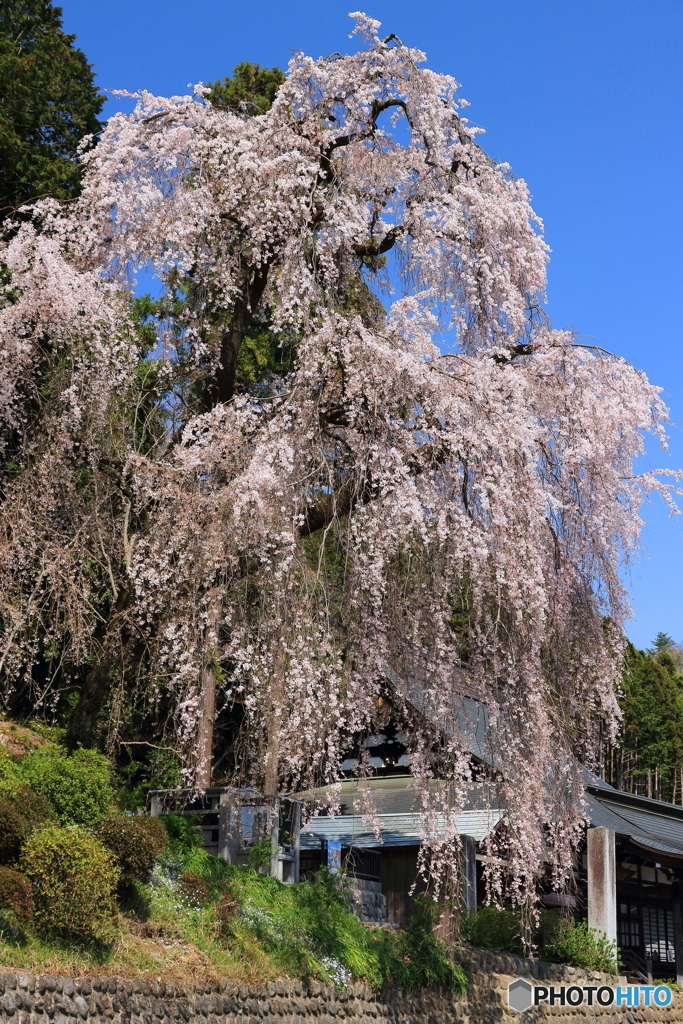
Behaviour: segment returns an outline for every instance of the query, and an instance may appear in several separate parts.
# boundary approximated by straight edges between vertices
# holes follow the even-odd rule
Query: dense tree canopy
[[[623,716],[622,730],[617,743],[609,749],[605,764],[607,780],[619,788],[661,799],[683,804],[683,676],[680,670],[680,648],[668,634],[659,632],[650,651],[639,651],[631,644],[627,645],[620,699]]]
[[[357,13],[355,31],[366,45],[357,53],[314,60],[297,53],[271,106],[258,114],[206,99],[206,90],[169,100],[141,93],[134,114],[114,116],[87,161],[82,197],[68,208],[46,200],[3,250],[12,277],[0,315],[0,428],[13,461],[5,476],[1,570],[5,690],[27,685],[47,695],[56,677],[76,676],[82,692],[71,740],[91,741],[104,694],[114,735],[136,679],[147,704],[169,706],[188,778],[204,785],[209,777],[216,699],[236,711],[235,770],[270,793],[337,779],[347,740],[370,729],[388,701],[402,717],[426,817],[426,846],[446,867],[455,863],[456,817],[475,768],[459,709],[464,694],[474,694],[487,706],[490,778],[508,818],[501,836],[518,896],[530,891],[547,858],[562,880],[582,815],[582,761],[596,758],[601,731],[615,732],[626,603],[619,564],[638,545],[640,502],[653,489],[670,492],[655,474],[633,473],[647,430],[663,437],[664,408],[657,389],[624,361],[552,328],[542,314],[547,250],[524,183],[485,154],[451,77],[423,68],[424,54],[378,34],[379,22]],[[132,314],[127,289],[137,268],[150,264],[168,284],[165,306]],[[271,373],[244,371],[248,342],[265,329],[287,355]],[[425,783],[436,770],[452,784],[437,792]],[[41,431],[26,429],[39,407]]]
[[[265,113],[272,105],[279,88],[284,82],[286,76],[280,68],[267,69],[250,62],[241,62],[235,68],[232,76],[210,84],[209,100],[213,105],[223,107],[234,112],[252,116]]]
[[[83,136],[98,133],[102,127],[97,118],[105,101],[95,88],[93,74],[84,54],[73,45],[76,37],[62,32],[61,11],[48,0],[0,0],[0,187],[0,220],[23,204],[47,196],[65,200],[77,194],[81,170],[76,159]]]

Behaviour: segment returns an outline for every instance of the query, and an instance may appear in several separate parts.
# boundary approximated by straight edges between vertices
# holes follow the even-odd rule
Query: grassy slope
[[[169,843],[148,884],[135,883],[119,899],[120,911],[111,943],[97,945],[42,935],[28,924],[19,932],[0,918],[0,965],[7,968],[78,976],[100,974],[185,980],[227,978],[256,984],[278,978],[316,978],[335,985],[360,978],[378,988],[391,983],[410,989],[433,983],[464,989],[465,977],[461,969],[450,962],[443,947],[433,939],[429,920],[405,933],[365,927],[352,915],[332,878],[322,873],[315,880],[288,887],[255,871],[234,867],[196,847],[197,834],[186,819],[168,819]],[[38,748],[61,750],[61,730],[35,722],[0,721],[0,788]],[[112,802],[127,806],[130,795],[124,780],[121,790],[111,793]]]
[[[288,886],[249,870],[233,867],[199,849],[168,850],[155,870],[149,885],[137,884],[123,900],[116,936],[109,946],[91,946],[42,937],[29,931],[18,935],[8,928],[1,929],[0,964],[8,968],[23,968],[34,972],[76,975],[100,974],[185,980],[227,978],[256,984],[277,978],[316,978],[340,986],[358,977],[379,988],[392,983],[409,989],[431,984],[444,984],[458,991],[464,990],[465,977],[461,969],[450,962],[443,947],[433,939],[428,922],[405,933],[365,927],[350,913],[333,879],[322,872],[314,881]]]

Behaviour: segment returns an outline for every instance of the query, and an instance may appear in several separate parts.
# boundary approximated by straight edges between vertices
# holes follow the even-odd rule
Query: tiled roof
[[[683,858],[683,807],[634,795],[616,789],[585,768],[585,782],[590,826],[612,828],[617,835],[656,855]],[[387,665],[383,668],[388,679],[416,709],[447,735],[455,737],[480,761],[500,771],[502,764],[489,733],[486,704],[465,692],[454,704],[446,721],[435,709],[423,686],[415,678],[400,676]],[[421,842],[421,816],[418,810],[413,779],[409,776],[373,778],[364,784],[370,785],[385,845],[413,845]],[[373,830],[354,805],[358,783],[349,779],[342,783],[340,796],[341,814],[337,817],[319,817],[311,820],[309,834],[302,833],[302,846],[316,846],[320,837],[360,846],[378,846]],[[467,807],[458,818],[458,830],[481,842],[497,824],[505,812],[498,809],[486,810],[486,795],[481,787],[473,786]],[[324,807],[327,792],[326,788],[296,796],[300,799],[319,801]],[[430,786],[448,786],[445,782],[433,781]]]
[[[683,807],[625,793],[602,784],[588,786],[587,793],[590,826],[610,828],[619,836],[630,840],[646,850],[672,857],[683,858]]]

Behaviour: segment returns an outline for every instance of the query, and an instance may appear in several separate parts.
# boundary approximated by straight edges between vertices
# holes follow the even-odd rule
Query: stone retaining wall
[[[362,984],[354,984],[341,991],[321,984],[280,981],[256,989],[235,982],[187,983],[164,981],[128,980],[104,977],[76,979],[18,973],[0,975],[0,1020],[20,1024],[228,1024],[514,1024],[533,1024],[543,1021],[566,1024],[597,1022],[601,1024],[644,1024],[649,1021],[683,1024],[683,996],[678,994],[669,1008],[539,1008],[519,1015],[507,1007],[507,986],[514,978],[582,984],[610,984],[615,980],[609,976],[549,965],[481,951],[463,950],[459,957],[471,980],[467,994],[459,998],[440,990],[424,990],[416,994],[393,990],[378,994]]]
[[[466,996],[462,1000],[462,1017],[450,1018],[449,1024],[491,1024],[535,1024],[547,1021],[556,1024],[640,1024],[644,1022],[668,1022],[672,1024],[683,1024],[683,993],[675,993],[672,1004],[668,1008],[642,1007],[580,1007],[544,1006],[519,1014],[508,1007],[507,997],[508,985],[519,977],[536,984],[611,986],[619,982],[614,976],[595,971],[584,971],[568,966],[551,964],[467,947],[456,953],[456,957],[467,973],[470,982]]]

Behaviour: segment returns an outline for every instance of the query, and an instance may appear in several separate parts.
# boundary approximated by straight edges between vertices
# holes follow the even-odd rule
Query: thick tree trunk
[[[229,326],[221,338],[220,363],[214,382],[209,394],[209,407],[219,403],[228,403],[234,395],[239,353],[243,342],[251,325],[255,311],[265,290],[268,274],[268,265],[264,264],[253,271],[246,267],[243,273],[243,284],[234,306]]]
[[[125,650],[128,644],[121,634],[121,617],[128,607],[132,596],[132,588],[128,588],[120,592],[106,626],[105,635],[102,645],[102,653],[88,673],[82,687],[78,703],[70,719],[65,738],[68,749],[73,750],[78,746],[91,747],[96,745],[99,718],[111,694],[114,667],[120,650]]]
[[[278,760],[278,732],[271,713],[268,725],[268,737],[265,766],[264,781],[264,795],[267,797],[275,797],[278,792]]]
[[[242,287],[236,299],[229,325],[221,337],[220,363],[215,377],[206,394],[205,403],[208,410],[217,404],[229,402],[234,395],[239,352],[252,322],[254,313],[261,299],[267,283],[269,264],[265,263],[255,269],[245,266],[242,275]],[[221,615],[221,591],[216,587],[209,597],[208,613],[203,664],[201,668],[199,717],[195,782],[198,787],[205,788],[211,785],[211,776],[217,676],[219,655],[217,642]]]
[[[95,746],[98,727],[98,719],[111,693],[112,683],[113,656],[106,653],[93,667],[88,674],[82,688],[79,700],[70,720],[66,734],[66,743],[69,750],[74,750],[77,746],[90,747]]]
[[[213,754],[213,743],[218,665],[220,657],[218,639],[222,614],[222,589],[216,586],[208,595],[207,610],[208,620],[205,632],[205,645],[200,684],[200,702],[198,710],[197,763],[195,779],[197,787],[204,788],[211,786],[211,774]]]
[[[616,772],[615,785],[617,789],[623,789],[624,779],[624,760],[623,749],[620,748],[617,753],[616,764]]]

